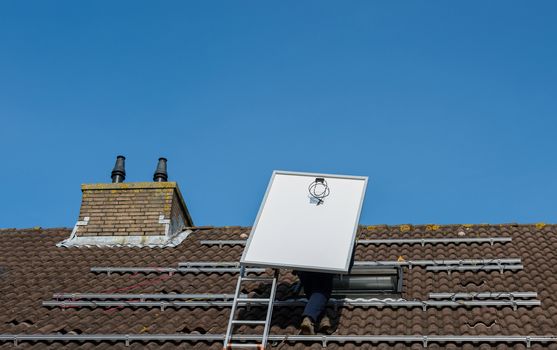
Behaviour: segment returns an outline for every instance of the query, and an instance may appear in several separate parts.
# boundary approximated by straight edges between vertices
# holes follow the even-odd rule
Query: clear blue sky
[[[81,201],[80,183],[109,182],[116,154],[127,156],[127,181],[151,181],[158,156],[167,156],[170,180],[178,181],[196,225],[251,225],[273,169],[363,175],[370,177],[361,224],[393,223],[557,222],[557,1],[382,1],[149,1],[4,1],[0,3],[0,227],[74,226]]]

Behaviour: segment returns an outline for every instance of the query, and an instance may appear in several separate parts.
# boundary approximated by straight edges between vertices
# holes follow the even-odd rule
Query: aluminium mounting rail
[[[226,245],[234,246],[235,245],[245,245],[247,241],[248,240],[200,240],[200,244],[203,245],[217,245],[221,248]]]
[[[139,293],[56,293],[52,295],[54,299],[87,300],[93,299],[104,300],[108,299],[115,300],[138,300],[143,301],[147,299],[162,300],[175,300],[184,299],[207,300],[231,300],[234,298],[234,294],[185,294],[157,293],[153,294]]]
[[[478,265],[494,263],[507,264],[521,264],[521,258],[485,258],[483,259],[450,259],[428,260],[412,260],[390,261],[356,261],[354,265],[373,266],[382,266],[387,265],[408,266],[412,265],[417,266],[452,265]]]
[[[471,259],[449,260],[411,260],[389,261],[357,261],[353,264],[356,266],[368,266],[372,267],[379,266],[407,266],[410,270],[415,266],[425,267],[428,271],[447,271],[449,274],[453,271],[479,271],[484,270],[489,271],[494,270],[502,273],[506,270],[522,270],[523,266],[520,258],[491,258],[487,259]]]
[[[390,307],[393,308],[421,308],[425,311],[428,308],[451,307],[484,307],[488,306],[499,307],[509,306],[516,310],[519,307],[529,307],[540,306],[541,302],[537,299],[529,300],[445,300],[403,300],[363,299],[331,299],[328,304],[336,308],[343,306],[352,306],[376,308]],[[105,301],[101,300],[95,301],[77,301],[65,300],[63,301],[51,300],[42,302],[42,306],[49,307],[74,308],[86,307],[90,308],[103,307],[107,308],[116,307],[142,307],[159,308],[163,311],[167,308],[217,307],[231,307],[234,303],[228,300],[196,301]],[[303,306],[307,303],[307,299],[294,299],[290,300],[276,301],[272,304],[276,307],[296,307]],[[259,304],[266,306],[265,302],[260,302],[256,300],[248,302],[238,302],[238,306],[245,307]]]
[[[217,267],[238,268],[242,267],[241,266],[240,262],[232,261],[196,261],[192,262],[184,262],[178,263],[178,266],[184,268],[192,268]]]
[[[371,261],[356,261],[353,265],[374,267],[379,266],[406,266],[410,268],[414,266],[421,266],[433,271],[470,270],[518,270],[523,269],[520,258],[490,258],[486,259],[471,259],[449,260],[413,260]],[[179,273],[240,273],[240,266],[239,262],[181,262],[178,267],[92,267],[89,271],[97,273],[166,273],[170,274]],[[267,270],[264,268],[246,267],[246,273],[261,273]]]
[[[442,238],[417,238],[395,239],[363,239],[357,240],[357,244],[368,245],[381,245],[404,244],[420,244],[423,246],[427,244],[447,244],[451,243],[456,244],[484,243],[488,243],[492,245],[495,243],[505,243],[512,242],[512,237],[446,237]],[[216,245],[222,248],[224,246],[245,245],[247,240],[200,240],[200,244],[205,245]]]
[[[533,344],[557,343],[557,335],[550,335],[538,336],[534,335],[484,336],[438,335],[311,335],[269,335],[268,340],[272,342],[288,342],[321,343],[324,348],[329,343],[345,343],[349,342],[358,343],[418,343],[425,347],[429,344],[435,344],[456,343],[460,344],[471,343],[476,344],[487,343],[524,344],[528,349]],[[72,342],[84,342],[88,341],[101,342],[123,342],[128,346],[133,342],[145,342],[154,341],[159,342],[170,341],[175,342],[179,341],[190,342],[202,341],[207,342],[223,342],[225,335],[221,334],[81,334],[77,335],[67,334],[0,334],[0,341],[11,342],[16,346],[21,342],[57,341]],[[241,342],[257,340],[258,336],[238,335],[233,338]]]
[[[503,264],[507,265],[516,264],[521,264],[521,258],[485,258],[483,259],[450,259],[428,260],[396,260],[376,261],[372,260],[368,261],[356,261],[354,264],[358,266],[423,266],[448,265],[473,265],[496,264]],[[221,267],[226,268],[240,268],[240,262],[182,262],[177,265],[183,268],[217,268]]]
[[[96,273],[106,273],[110,275],[112,273],[167,273],[170,275],[177,273],[183,274],[186,273],[240,273],[240,267],[221,267],[217,266],[215,267],[207,266],[205,267],[176,267],[178,268],[170,267],[92,267],[89,271]],[[265,268],[246,268],[246,272],[251,273],[260,273],[265,272]]]
[[[357,241],[358,244],[367,245],[379,245],[386,244],[384,245],[399,244],[420,244],[423,246],[427,244],[447,244],[452,243],[456,244],[473,243],[489,243],[492,245],[497,242],[500,243],[506,243],[512,241],[512,237],[447,237],[445,238],[419,238],[411,239],[413,238],[403,239],[362,239]]]
[[[167,308],[172,307],[176,308],[181,307],[229,307],[232,305],[232,301],[221,301],[217,300],[209,301],[71,301],[67,300],[61,301],[56,301],[53,300],[49,301],[43,301],[41,306],[50,307],[71,308],[94,308],[98,307],[111,308],[132,307],[155,308],[160,308],[162,312]]]
[[[480,298],[503,299],[510,299],[519,298],[523,299],[530,298],[537,298],[538,295],[537,292],[467,292],[460,292],[450,293],[440,292],[438,293],[429,293],[428,297],[431,299],[467,299]]]

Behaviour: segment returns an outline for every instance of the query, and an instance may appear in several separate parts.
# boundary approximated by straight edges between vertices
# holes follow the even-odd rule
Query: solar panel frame
[[[306,271],[310,271],[334,273],[347,273],[349,269],[351,258],[356,242],[356,238],[358,226],[367,187],[368,177],[364,176],[338,175],[334,174],[312,173],[275,170],[272,175],[268,185],[264,196],[241,258],[240,263],[244,266],[257,266],[275,268],[285,268]],[[325,266],[309,264],[302,264],[266,261],[262,261],[262,259],[253,259],[250,248],[254,250],[253,241],[260,223],[262,215],[268,202],[273,186],[278,176],[294,176],[307,177],[309,181],[318,178],[324,178],[327,180],[346,180],[361,181],[361,187],[355,199],[356,203],[354,217],[350,234],[350,240],[349,249],[345,254],[343,265],[331,266]],[[326,202],[330,198],[325,198]]]

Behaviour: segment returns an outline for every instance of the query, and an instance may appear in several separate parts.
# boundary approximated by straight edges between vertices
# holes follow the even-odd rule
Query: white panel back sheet
[[[339,273],[348,271],[367,183],[367,177],[362,177],[275,171],[272,177],[241,259],[242,265],[288,268],[303,270]],[[324,178],[330,190],[329,195],[325,197],[322,204],[318,205],[309,194],[308,187],[317,178]]]

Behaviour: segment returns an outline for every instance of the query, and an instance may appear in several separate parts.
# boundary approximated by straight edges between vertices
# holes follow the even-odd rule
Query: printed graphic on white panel
[[[276,170],[272,176],[245,248],[241,261],[242,265],[287,268],[302,270],[340,273],[348,271],[367,183],[367,177],[285,172]]]

